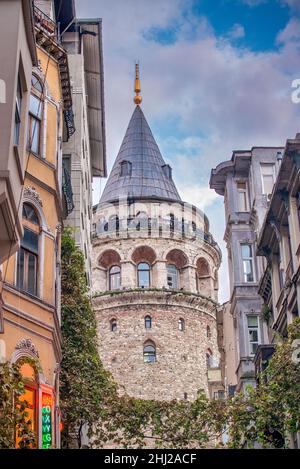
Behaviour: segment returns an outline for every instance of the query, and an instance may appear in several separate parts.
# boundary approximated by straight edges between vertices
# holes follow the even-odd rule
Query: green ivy
[[[125,448],[137,448],[146,446],[161,448],[218,447],[239,448],[250,447],[256,444],[266,448],[287,446],[286,435],[300,431],[300,371],[299,364],[292,361],[293,340],[300,337],[300,319],[296,319],[289,329],[289,337],[276,345],[276,350],[261,378],[259,388],[249,388],[246,395],[241,393],[231,398],[220,400],[210,399],[200,390],[195,401],[191,402],[182,400],[164,401],[143,400],[130,397],[117,387],[109,373],[105,371],[98,354],[96,327],[96,320],[89,299],[85,280],[83,255],[75,245],[71,230],[66,229],[62,237],[62,319],[63,353],[61,380],[61,403],[64,427],[62,438],[63,447],[72,447],[77,439],[77,446],[81,448],[81,428],[87,424],[91,447],[96,448],[114,445]],[[118,295],[124,291],[112,292]],[[222,438],[226,433],[226,441]]]
[[[22,363],[19,360],[18,364],[11,364],[8,362],[0,364],[0,449],[10,449],[15,448],[15,437],[16,433],[20,440],[19,445],[20,448],[32,448],[36,447],[36,435],[31,429],[32,423],[28,417],[26,409],[28,403],[21,398],[25,391],[25,384],[22,376],[20,372],[20,367]]]

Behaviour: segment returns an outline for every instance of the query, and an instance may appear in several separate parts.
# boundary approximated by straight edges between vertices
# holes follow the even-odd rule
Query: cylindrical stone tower
[[[117,157],[98,206],[94,209],[93,238],[93,303],[98,323],[99,343],[99,352],[104,365],[112,374],[122,390],[132,396],[139,398],[162,400],[181,399],[194,399],[200,388],[213,398],[223,392],[220,369],[216,317],[218,282],[218,270],[220,263],[220,251],[209,232],[208,218],[197,208],[182,201],[172,179],[172,169],[164,161],[139,104],[137,103]]]

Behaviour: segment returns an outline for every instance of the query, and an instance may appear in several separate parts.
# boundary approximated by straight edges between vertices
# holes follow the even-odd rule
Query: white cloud
[[[245,31],[244,26],[238,23],[235,23],[231,29],[229,31],[227,35],[230,39],[239,39],[245,37]]]
[[[210,169],[220,162],[230,158],[233,149],[245,149],[261,145],[283,145],[287,137],[293,137],[299,129],[300,107],[291,102],[291,83],[299,74],[300,55],[295,38],[297,23],[294,18],[279,35],[280,49],[274,52],[258,53],[236,48],[228,41],[217,38],[205,18],[195,18],[190,14],[182,15],[183,7],[187,10],[189,2],[181,0],[109,0],[77,0],[77,12],[80,17],[103,17],[105,96],[108,162],[109,169],[116,156],[134,107],[132,100],[133,88],[134,60],[140,59],[143,102],[142,107],[150,125],[159,129],[155,136],[165,158],[173,167],[173,173],[178,189],[187,202],[198,204],[204,203],[220,243],[224,230],[223,204],[215,202],[216,194],[208,189]],[[165,28],[176,25],[177,42],[163,46],[155,42],[146,40],[144,33],[153,27]],[[99,197],[99,190],[94,187],[95,203]],[[174,117],[177,124],[172,128]]]

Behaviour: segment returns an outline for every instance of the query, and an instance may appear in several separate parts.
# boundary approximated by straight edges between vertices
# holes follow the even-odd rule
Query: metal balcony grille
[[[69,173],[63,164],[63,171],[62,188],[63,194],[65,199],[67,215],[69,215],[75,207],[73,199],[73,194],[72,189],[71,178]]]

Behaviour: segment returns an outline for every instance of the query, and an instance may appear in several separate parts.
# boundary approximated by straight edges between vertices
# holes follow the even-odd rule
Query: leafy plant
[[[36,436],[31,427],[31,423],[26,410],[28,403],[21,398],[25,391],[25,384],[22,376],[20,372],[20,368],[21,362],[12,365],[8,362],[0,364],[0,448],[3,449],[15,448],[16,443],[15,438],[17,435],[19,442],[19,448],[32,448],[36,446]]]

